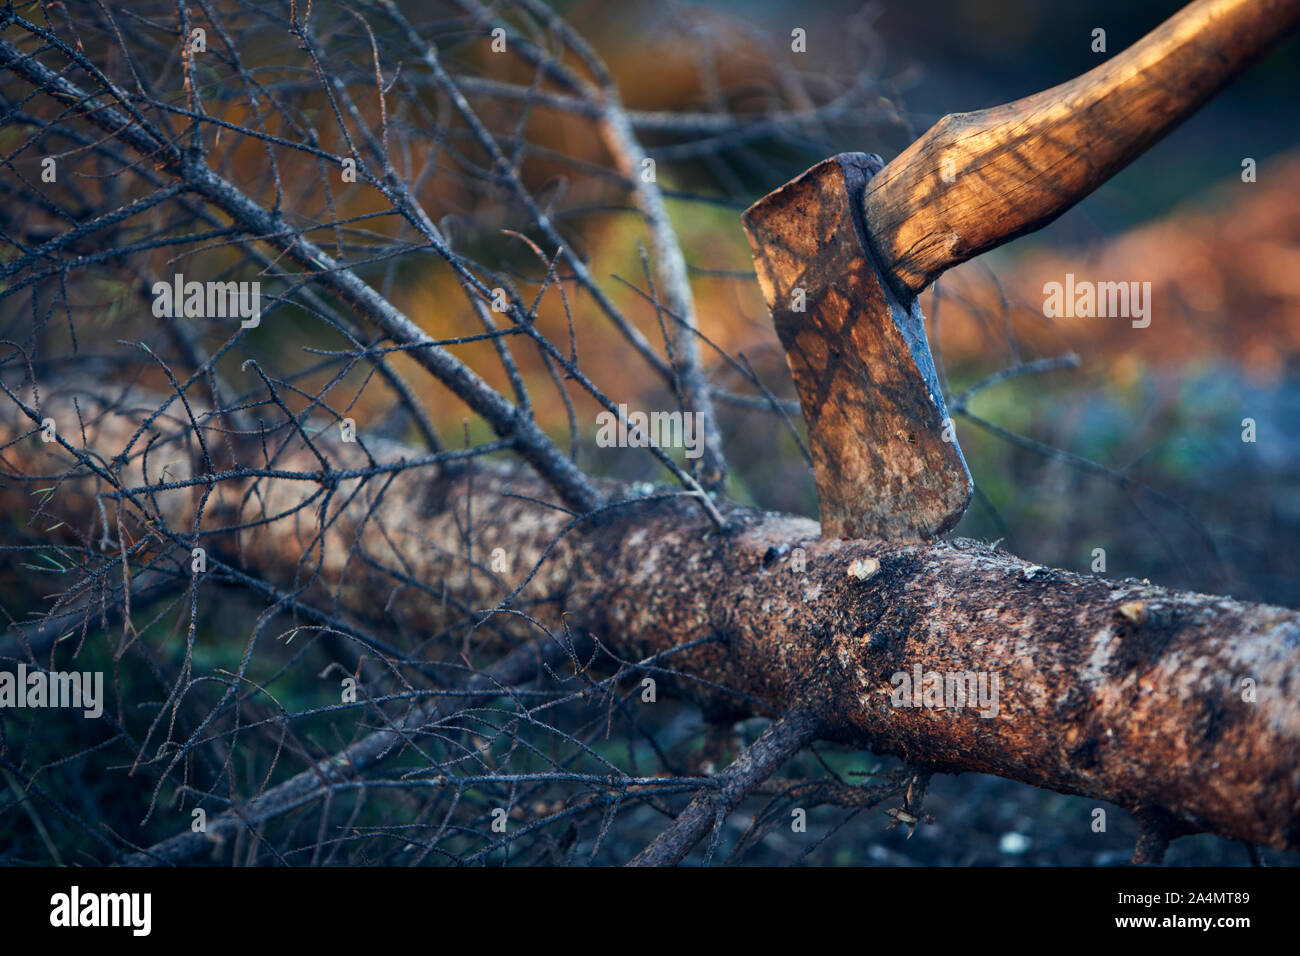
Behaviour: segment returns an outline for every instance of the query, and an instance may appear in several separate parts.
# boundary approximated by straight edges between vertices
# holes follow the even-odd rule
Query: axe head
[[[861,211],[864,185],[883,165],[875,154],[847,153],[827,159],[753,205],[743,216],[759,280],[790,367],[808,428],[823,536],[845,538],[932,539],[953,527],[964,513],[972,491],[971,479],[948,417],[917,302],[899,300],[879,268]]]

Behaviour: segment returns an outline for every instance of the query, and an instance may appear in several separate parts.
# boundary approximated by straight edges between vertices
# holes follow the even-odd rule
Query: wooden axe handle
[[[864,197],[864,215],[881,263],[899,292],[916,294],[948,268],[1050,222],[1112,176],[1190,114],[1300,23],[1300,0],[1196,0],[1124,52],[1075,79],[1026,98],[994,108],[945,116],[872,179]]]

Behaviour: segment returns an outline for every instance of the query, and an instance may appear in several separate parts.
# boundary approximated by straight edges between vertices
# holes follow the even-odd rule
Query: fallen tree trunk
[[[440,629],[458,604],[491,610],[508,599],[542,624],[585,631],[622,660],[669,655],[648,673],[720,718],[798,714],[819,737],[898,755],[916,766],[943,772],[978,771],[1111,802],[1169,822],[1172,832],[1208,832],[1281,848],[1300,847],[1300,613],[1271,606],[1040,567],[972,540],[924,544],[827,539],[805,518],[730,507],[727,528],[719,530],[688,495],[668,493],[629,498],[582,518],[549,503],[555,495],[531,473],[505,462],[478,461],[453,468],[399,467],[404,449],[385,443],[343,444],[333,427],[312,439],[329,469],[298,439],[256,467],[263,473],[210,480],[186,417],[160,418],[146,429],[126,461],[118,458],[143,420],[78,396],[87,449],[103,455],[91,474],[69,397],[45,388],[43,407],[8,405],[0,425],[3,508],[11,514],[30,510],[32,481],[58,486],[44,509],[95,537],[106,519],[175,547],[189,540],[197,504],[205,500],[202,541],[289,588],[311,579],[359,615],[382,610],[426,634]],[[520,615],[495,614],[501,628],[536,632],[537,625]],[[954,699],[955,676],[987,692],[975,701]],[[38,423],[48,416],[60,423],[60,442],[42,442]],[[448,595],[442,603],[401,581],[412,578]],[[497,547],[508,557],[509,571],[493,572],[487,559]],[[386,468],[369,470],[364,447]]]

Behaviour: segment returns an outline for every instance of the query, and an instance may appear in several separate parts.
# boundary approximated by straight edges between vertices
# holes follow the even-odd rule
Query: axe
[[[886,166],[876,154],[846,153],[825,160],[754,204],[742,215],[761,287],[785,352],[808,428],[824,537],[931,540],[956,525],[970,500],[972,482],[945,408],[916,295],[946,269],[1047,224],[1093,191],[1201,105],[1300,23],[1300,0],[1197,0],[1131,47],[1069,82],[1003,106],[946,116]]]

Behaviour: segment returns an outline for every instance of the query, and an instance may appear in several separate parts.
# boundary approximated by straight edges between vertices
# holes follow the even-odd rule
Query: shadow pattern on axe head
[[[971,477],[952,431],[917,300],[900,301],[880,268],[862,214],[862,196],[868,180],[884,165],[875,154],[846,153],[827,159],[753,205],[743,216],[759,280],[790,368],[808,427],[823,537],[931,540],[957,525],[973,493]]]

